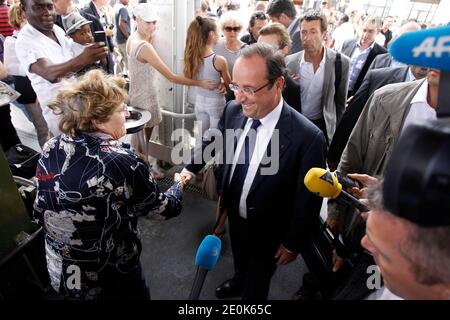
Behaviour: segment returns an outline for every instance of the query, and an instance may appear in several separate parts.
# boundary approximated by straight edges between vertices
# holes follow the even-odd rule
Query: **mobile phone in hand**
[[[106,36],[105,31],[95,31],[94,34],[94,42],[104,42],[106,45]]]

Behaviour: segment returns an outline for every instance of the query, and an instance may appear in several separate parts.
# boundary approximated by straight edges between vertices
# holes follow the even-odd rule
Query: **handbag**
[[[216,201],[218,200],[217,185],[217,165],[214,161],[206,167],[204,174],[202,185],[202,192],[205,197],[210,200]]]
[[[36,173],[37,164],[39,159],[40,153],[22,144],[18,144],[11,147],[5,154],[11,171],[13,176],[19,176],[28,179],[34,176]]]

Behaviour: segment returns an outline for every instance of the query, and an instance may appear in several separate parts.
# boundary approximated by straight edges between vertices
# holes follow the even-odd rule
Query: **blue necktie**
[[[261,121],[253,119],[252,123],[251,128],[245,137],[244,143],[241,149],[238,159],[239,160],[235,167],[232,178],[229,185],[229,203],[233,209],[239,209],[239,203],[244,183],[248,170],[254,147],[256,140],[256,134],[253,139],[248,138],[251,131],[256,132],[257,128],[261,125]]]

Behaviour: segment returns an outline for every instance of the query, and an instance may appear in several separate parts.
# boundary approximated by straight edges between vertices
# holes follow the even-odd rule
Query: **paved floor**
[[[195,275],[196,269],[194,265],[195,254],[200,243],[210,230],[215,218],[215,203],[204,198],[197,193],[186,192],[183,202],[183,210],[180,216],[166,221],[155,215],[148,216],[140,219],[139,227],[143,244],[142,262],[151,291],[152,299],[163,300],[170,300],[187,299],[189,295]],[[289,299],[301,284],[302,276],[307,269],[300,256],[296,261],[286,266],[279,267],[273,278],[269,298],[274,299]],[[200,299],[215,299],[214,291],[215,287],[233,275],[233,262],[229,239],[226,234],[222,241],[222,252],[216,268],[207,275],[201,294]],[[13,106],[12,111],[13,122],[23,143],[39,151],[35,130],[32,125],[17,108]]]
[[[145,267],[147,278],[150,284],[152,299],[187,299],[194,279],[196,270],[194,263],[196,251],[203,238],[209,233],[214,222],[215,214],[215,203],[193,193],[186,193],[183,202],[183,210],[180,216],[166,221],[156,216],[145,217],[140,220],[140,229],[143,241],[142,261]],[[297,290],[305,269],[302,259],[298,258],[295,262],[283,267],[279,267],[273,279],[269,299],[289,299],[293,292]],[[222,252],[215,269],[208,273],[203,288],[200,299],[215,299],[214,293],[215,287],[233,275],[233,262],[229,239],[227,235],[222,239]]]

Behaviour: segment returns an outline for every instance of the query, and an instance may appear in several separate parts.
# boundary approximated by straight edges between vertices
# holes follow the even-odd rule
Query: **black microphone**
[[[358,200],[357,198],[348,193],[342,189],[342,184],[338,180],[336,176],[330,172],[324,169],[320,168],[311,168],[305,176],[304,181],[305,185],[309,191],[321,197],[336,199],[339,202],[356,208],[363,212],[369,211],[369,208]]]
[[[342,185],[343,189],[347,190],[348,189],[354,188],[354,187],[359,189],[363,188],[363,185],[358,181],[353,179],[342,173],[338,171],[334,171],[333,173],[336,177],[337,178],[339,183]]]
[[[221,248],[221,240],[217,237],[213,235],[209,235],[204,238],[197,251],[195,260],[195,264],[197,267],[197,269],[193,285],[189,296],[189,300],[198,300],[207,273],[213,269],[217,263],[220,254]]]

